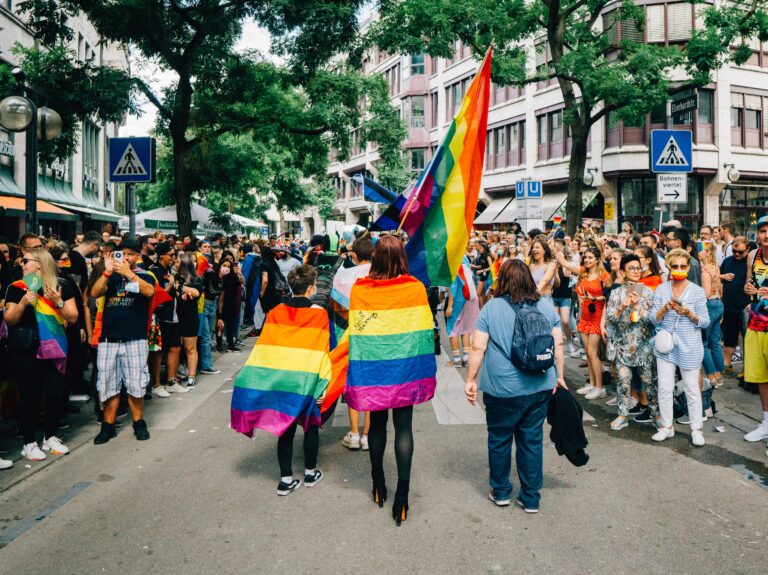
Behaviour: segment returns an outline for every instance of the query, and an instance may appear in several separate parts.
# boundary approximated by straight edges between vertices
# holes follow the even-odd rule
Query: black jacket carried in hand
[[[547,420],[551,426],[550,439],[554,443],[559,455],[565,455],[570,462],[577,467],[585,465],[589,459],[589,455],[584,451],[588,443],[583,427],[583,410],[570,392],[562,388],[558,388],[556,393],[552,397],[548,405]]]

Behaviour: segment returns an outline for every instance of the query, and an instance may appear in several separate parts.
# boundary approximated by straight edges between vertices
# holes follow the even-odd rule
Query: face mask
[[[670,274],[671,278],[675,281],[682,281],[686,279],[688,275],[688,271],[686,270],[674,270],[670,272]]]
[[[498,250],[497,253],[498,256],[503,256],[504,252],[504,250]]]
[[[643,273],[647,271],[649,270],[647,269],[649,269],[647,265],[643,266],[642,267],[642,271]]]
[[[226,267],[222,267],[224,268],[221,268],[221,272],[223,275],[227,275],[231,272],[231,268]]]

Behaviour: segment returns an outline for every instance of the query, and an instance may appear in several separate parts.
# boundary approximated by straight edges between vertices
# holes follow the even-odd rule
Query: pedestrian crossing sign
[[[133,137],[129,138],[110,138],[109,143],[109,182],[138,183],[153,182],[155,173],[155,139],[148,137]]]
[[[681,172],[688,173],[692,172],[692,132],[688,130],[651,130],[651,171],[655,173],[664,173]]]

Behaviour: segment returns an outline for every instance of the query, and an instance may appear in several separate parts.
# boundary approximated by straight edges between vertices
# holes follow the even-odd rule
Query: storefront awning
[[[500,213],[494,218],[493,223],[512,223],[518,219],[517,210],[517,203],[514,197],[509,200],[509,201]]]
[[[42,220],[76,221],[79,219],[77,215],[49,203],[43,200],[37,200],[37,206],[38,218]],[[6,210],[6,215],[13,217],[24,217],[26,209],[25,202],[25,198],[12,196],[0,196],[0,206]]]
[[[566,219],[566,213],[567,193],[555,194],[545,195],[542,202],[544,219],[546,221],[551,221],[555,215],[559,215]],[[582,212],[591,205],[599,192],[595,190],[593,191],[584,191],[582,195]],[[554,204],[547,204],[548,198],[553,198]]]
[[[515,197],[507,197],[501,198],[493,199],[483,212],[474,221],[475,224],[490,224],[495,223],[497,217],[507,206],[510,202],[514,201]]]

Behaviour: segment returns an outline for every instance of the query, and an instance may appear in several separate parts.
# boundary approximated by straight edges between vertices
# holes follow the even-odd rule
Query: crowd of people
[[[289,495],[303,484],[291,472],[292,445],[297,425],[304,427],[305,487],[315,486],[324,476],[317,466],[320,425],[332,414],[342,390],[351,426],[342,446],[370,451],[373,502],[381,507],[387,498],[383,461],[389,411],[394,424],[398,479],[392,514],[398,524],[407,518],[413,444],[413,406],[434,396],[441,309],[451,350],[448,366],[467,368],[466,397],[474,405],[482,390],[488,427],[489,497],[499,507],[511,503],[511,446],[516,443],[520,490],[515,502],[528,513],[538,512],[543,474],[543,421],[549,419],[558,451],[580,466],[588,459],[578,406],[565,385],[565,356],[581,360],[589,375],[575,392],[588,401],[603,400],[617,412],[609,428],[617,433],[632,423],[648,424],[650,439],[659,443],[675,435],[675,422],[690,426],[692,445],[705,446],[703,422],[715,412],[713,393],[730,373],[759,388],[764,420],[743,438],[748,441],[768,440],[768,220],[758,220],[756,243],[737,235],[731,222],[701,228],[696,239],[677,221],[668,222],[662,230],[638,233],[627,223],[619,234],[600,234],[588,228],[569,238],[562,228],[523,231],[517,223],[505,232],[473,232],[452,286],[427,288],[409,274],[404,238],[360,229],[338,244],[326,235],[313,236],[309,243],[276,237],[252,242],[222,235],[202,240],[157,233],[136,238],[89,233],[77,236],[72,244],[27,234],[15,246],[0,237],[0,286],[4,294],[4,372],[19,380],[19,430],[24,440],[23,457],[34,461],[69,451],[58,434],[66,420],[71,392],[85,387],[94,397],[101,429],[94,442],[102,445],[115,436],[119,413],[130,410],[137,440],[150,438],[143,416],[144,399],[188,392],[198,386],[198,376],[215,375],[212,351],[240,353],[243,326],[259,338],[234,387],[231,427],[249,436],[258,428],[278,436],[279,496]],[[45,431],[39,443],[35,422],[42,397]],[[334,383],[343,372],[347,384],[338,389]],[[291,361],[276,357],[290,349]],[[91,381],[83,381],[90,362]]]

